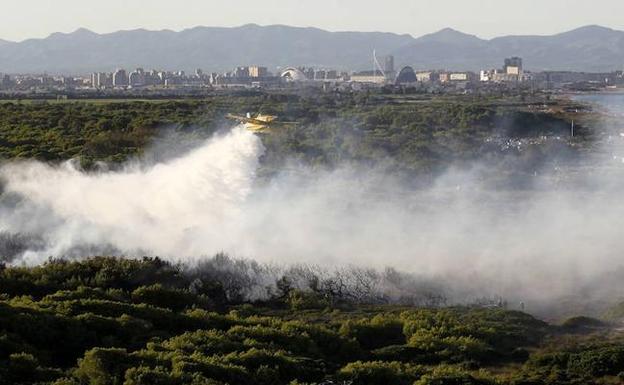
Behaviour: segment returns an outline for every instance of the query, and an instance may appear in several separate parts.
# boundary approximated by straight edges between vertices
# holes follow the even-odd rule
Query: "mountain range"
[[[197,27],[177,32],[169,30],[153,31],[141,29],[100,34],[84,29],[79,29],[71,33],[55,33],[44,39],[30,39],[19,42],[0,41],[0,72],[16,73],[85,74],[95,71],[111,71],[117,68],[176,69],[193,70],[198,67],[208,71],[223,71],[239,65],[263,65],[271,68],[302,65],[308,66],[358,70],[371,68],[373,49],[380,55],[394,54],[397,65],[410,65],[416,69],[478,70],[501,67],[504,57],[522,56],[527,70],[564,70],[597,72],[618,70],[624,68],[624,32],[599,26],[588,26],[551,36],[505,36],[487,40],[448,28],[431,34],[416,38],[406,34],[371,32],[331,32],[315,28],[304,28],[279,25],[263,26],[249,24],[232,28],[212,27]]]

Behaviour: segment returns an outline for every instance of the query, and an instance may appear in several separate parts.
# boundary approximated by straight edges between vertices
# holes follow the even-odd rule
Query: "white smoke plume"
[[[155,165],[133,164],[120,171],[86,173],[67,163],[60,167],[34,162],[9,163],[0,169],[4,192],[0,207],[0,232],[36,235],[36,246],[22,251],[13,263],[39,264],[51,256],[65,256],[95,246],[126,255],[148,254],[188,262],[221,252],[266,263],[335,266],[393,267],[405,272],[446,282],[458,301],[470,300],[469,296],[497,294],[515,301],[551,303],[567,296],[587,302],[604,295],[613,300],[624,296],[624,285],[614,285],[622,276],[624,240],[621,234],[624,223],[624,207],[619,180],[586,172],[573,183],[558,183],[558,173],[541,176],[532,190],[492,189],[481,183],[482,170],[478,165],[459,171],[450,171],[427,188],[413,189],[397,179],[373,171],[365,173],[347,166],[335,171],[313,171],[300,166],[286,171],[265,183],[258,183],[255,176],[264,150],[261,139],[239,126],[228,133],[215,136],[188,153]]]
[[[225,135],[212,138],[185,156],[146,168],[134,164],[120,172],[84,173],[75,168],[71,161],[59,168],[36,162],[7,164],[0,172],[0,176],[5,182],[5,193],[14,194],[23,198],[14,211],[2,216],[0,230],[15,232],[44,234],[49,247],[42,250],[26,251],[21,260],[29,264],[39,263],[49,256],[62,256],[66,250],[77,244],[108,244],[125,251],[144,249],[161,255],[174,256],[216,251],[228,245],[226,235],[239,220],[244,202],[251,191],[258,160],[263,150],[260,140],[242,128],[238,128]],[[212,248],[202,250],[199,245]]]

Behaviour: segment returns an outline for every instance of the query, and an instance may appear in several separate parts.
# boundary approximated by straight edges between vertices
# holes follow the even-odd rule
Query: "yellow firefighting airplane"
[[[243,124],[247,130],[257,133],[264,133],[268,132],[273,128],[281,127],[285,127],[293,124],[288,122],[280,122],[276,121],[277,116],[269,115],[258,114],[253,117],[248,112],[247,115],[243,116],[228,114],[225,116],[229,119],[237,121]]]

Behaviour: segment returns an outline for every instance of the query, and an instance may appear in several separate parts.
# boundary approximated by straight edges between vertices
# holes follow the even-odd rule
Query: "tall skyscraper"
[[[384,68],[384,72],[389,73],[393,73],[394,71],[394,56],[390,55],[389,55],[385,57]]]
[[[384,62],[384,73],[387,81],[394,81],[396,74],[394,66],[394,57],[395,56],[389,55],[385,57]]]
[[[112,81],[111,76],[109,73],[101,72],[96,72],[91,75],[91,83],[92,87],[96,88],[100,88],[110,86],[112,85]]]
[[[128,77],[125,70],[123,69],[119,69],[114,72],[113,77],[113,86],[118,87],[127,86],[128,84]]]
[[[133,87],[146,85],[145,84],[145,73],[143,69],[138,67],[135,71],[131,72],[128,78],[128,81],[129,85],[133,86]]]

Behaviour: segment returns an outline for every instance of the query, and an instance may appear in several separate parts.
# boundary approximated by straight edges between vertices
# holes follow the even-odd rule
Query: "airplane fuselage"
[[[272,124],[277,118],[276,116],[259,114],[252,118],[250,114],[246,116],[242,116],[230,114],[226,116],[229,119],[237,121],[243,124],[246,129],[253,132],[265,132],[269,130]]]

